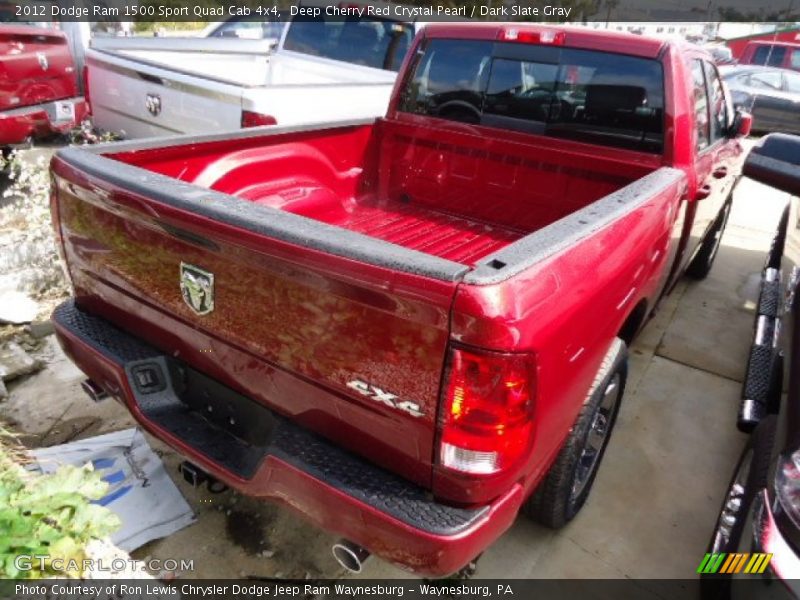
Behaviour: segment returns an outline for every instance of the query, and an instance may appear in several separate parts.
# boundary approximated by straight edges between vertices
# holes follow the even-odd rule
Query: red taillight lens
[[[89,87],[89,75],[88,66],[84,66],[82,72],[82,77],[83,93],[87,108],[87,113],[91,114],[90,92]]]
[[[565,32],[561,31],[547,30],[534,31],[521,29],[514,27],[509,27],[501,30],[498,35],[498,39],[502,41],[537,44],[563,45],[566,37]]]
[[[534,398],[535,371],[531,355],[498,353],[451,347],[443,408],[440,450],[440,461],[443,466],[459,471],[478,474],[491,474],[510,466],[528,450],[531,441]]]
[[[244,110],[243,109],[241,119],[241,128],[247,128],[271,125],[276,125],[277,123],[276,119],[272,116],[250,111]]]

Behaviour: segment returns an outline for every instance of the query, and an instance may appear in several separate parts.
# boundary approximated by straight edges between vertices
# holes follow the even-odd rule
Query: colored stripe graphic
[[[770,562],[773,555],[764,553],[706,553],[696,572],[700,574],[737,574],[743,572],[747,574],[760,574],[764,573]]]

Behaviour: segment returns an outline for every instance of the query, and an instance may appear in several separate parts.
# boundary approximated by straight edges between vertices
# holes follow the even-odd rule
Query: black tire
[[[561,528],[574,518],[586,502],[615,424],[627,377],[627,347],[621,339],[615,338],[596,376],[581,410],[558,456],[545,477],[531,497],[523,504],[521,511],[527,516],[543,525],[554,529]],[[604,433],[600,435],[597,428],[602,426]]]
[[[718,252],[731,209],[732,200],[729,198],[725,203],[711,228],[706,235],[699,250],[686,270],[686,274],[690,277],[696,280],[701,280],[707,277],[710,272]]]
[[[760,422],[748,440],[741,454],[722,501],[718,517],[707,548],[707,554],[749,552],[753,532],[747,534],[748,517],[757,493],[768,486],[770,465],[777,424],[777,417],[771,414]],[[728,600],[731,596],[732,576],[719,574],[701,574],[701,599],[706,600]]]

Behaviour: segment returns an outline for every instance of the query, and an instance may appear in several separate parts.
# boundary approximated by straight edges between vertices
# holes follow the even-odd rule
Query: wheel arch
[[[630,312],[623,324],[617,333],[617,337],[623,340],[627,346],[629,346],[644,323],[648,313],[648,308],[649,304],[647,298],[642,298]]]

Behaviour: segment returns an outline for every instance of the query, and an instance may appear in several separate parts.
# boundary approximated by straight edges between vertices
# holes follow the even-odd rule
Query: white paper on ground
[[[138,428],[137,427],[46,448],[35,449],[32,453],[41,471],[47,473],[53,472],[61,463],[81,466],[90,462],[110,485],[109,493],[97,503],[104,505],[117,514],[122,522],[121,528],[110,538],[117,547],[129,552],[152,540],[168,536],[194,522],[195,516],[189,505],[168,475],[160,458],[155,454]]]

